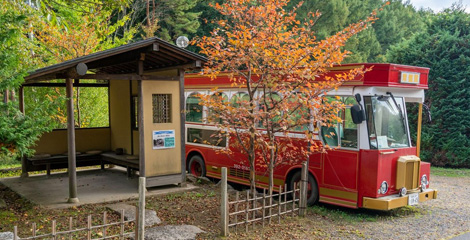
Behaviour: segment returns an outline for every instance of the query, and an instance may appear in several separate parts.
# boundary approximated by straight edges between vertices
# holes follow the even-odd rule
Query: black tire
[[[314,205],[318,200],[319,195],[318,193],[318,189],[316,181],[312,175],[308,173],[308,188],[311,190],[307,192],[308,199],[307,200],[307,204],[310,205]],[[289,179],[289,190],[292,190],[294,187],[294,183],[295,183],[299,184],[301,179],[301,173],[302,172],[298,171]]]
[[[206,170],[204,161],[201,156],[197,155],[195,155],[191,157],[188,165],[188,172],[195,176],[196,177],[205,177],[206,175]]]

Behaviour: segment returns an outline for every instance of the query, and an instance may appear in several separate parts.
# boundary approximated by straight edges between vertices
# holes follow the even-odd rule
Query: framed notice
[[[159,131],[153,131],[153,149],[160,149],[175,148],[175,130],[163,130]]]

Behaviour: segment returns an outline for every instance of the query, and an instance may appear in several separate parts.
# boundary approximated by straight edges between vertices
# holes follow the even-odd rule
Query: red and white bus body
[[[332,146],[336,143],[338,147],[325,153],[314,153],[308,159],[309,172],[318,190],[318,201],[351,208],[364,208],[386,210],[408,205],[413,205],[437,197],[437,191],[429,188],[430,164],[422,161],[418,158],[417,148],[411,145],[405,102],[414,102],[422,104],[424,100],[424,91],[427,87],[429,69],[425,68],[392,64],[347,64],[332,68],[329,74],[333,74],[359,67],[372,69],[359,79],[346,82],[335,91],[331,91],[327,95],[352,98],[359,93],[362,98],[360,103],[366,114],[366,120],[359,124],[349,124],[349,110],[343,115],[345,124],[339,123],[335,133],[337,139],[326,144]],[[188,164],[192,158],[201,158],[195,162],[203,161],[206,176],[220,178],[221,167],[228,167],[228,181],[249,185],[249,170],[247,165],[239,162],[244,156],[237,154],[230,157],[216,153],[216,147],[203,144],[203,142],[195,140],[200,138],[209,141],[209,136],[218,129],[213,125],[198,121],[205,118],[206,110],[201,108],[203,116],[197,117],[197,120],[187,118],[186,127],[186,155],[189,171],[198,174],[203,172]],[[185,78],[185,94],[186,106],[190,105],[195,93],[211,94],[211,88],[216,87],[226,93],[229,100],[234,94],[244,91],[239,88],[232,88],[228,76],[222,74],[213,81],[198,74],[187,74]],[[298,165],[281,165],[274,170],[274,184],[276,189],[289,183],[294,175],[301,170],[300,160]],[[266,169],[256,169],[256,183],[258,187],[267,188],[268,177]],[[322,143],[333,140],[323,137],[328,130],[320,127],[317,136]],[[291,132],[292,136],[302,138],[303,132]],[[397,114],[399,107],[402,114]],[[398,130],[403,125],[403,131]]]

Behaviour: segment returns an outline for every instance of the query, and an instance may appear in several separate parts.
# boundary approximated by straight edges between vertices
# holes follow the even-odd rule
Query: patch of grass
[[[21,161],[18,159],[2,154],[4,155],[0,155],[0,169],[8,169],[21,167]]]
[[[0,169],[0,178],[13,177],[17,177],[21,176],[21,166],[20,164],[19,168],[7,169]],[[101,167],[97,166],[88,166],[86,167],[79,167],[78,166],[77,171],[81,170],[90,169],[97,169]],[[30,175],[45,174],[47,173],[46,170],[42,170],[44,171],[39,171],[29,172],[28,174]],[[55,169],[51,170],[51,174],[52,173],[66,172],[67,169]]]
[[[457,168],[459,169],[453,168],[433,167],[431,167],[431,178],[433,174],[434,175],[436,176],[455,177],[470,177],[470,169],[462,168]]]
[[[392,219],[397,218],[412,217],[419,218],[427,213],[424,209],[413,206],[407,206],[395,209],[388,211],[382,211],[367,209],[352,209],[340,207],[329,205],[318,204],[308,208],[309,212],[316,214],[333,221],[342,221],[347,223],[368,222],[374,222]]]
[[[376,212],[364,211],[361,209],[354,209],[340,208],[332,206],[315,205],[308,208],[309,211],[311,212],[333,220],[337,220],[349,222],[374,222],[378,220],[380,216]]]

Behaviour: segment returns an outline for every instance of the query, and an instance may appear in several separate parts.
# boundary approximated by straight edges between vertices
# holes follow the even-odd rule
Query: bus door
[[[354,97],[341,97],[341,99],[347,106],[345,110],[339,112],[342,122],[337,123],[331,127],[321,126],[321,138],[324,143],[332,148],[322,155],[323,168],[322,179],[319,180],[320,201],[350,207],[357,207],[359,164],[358,131],[358,125],[353,123],[350,112],[350,108],[355,102]]]

